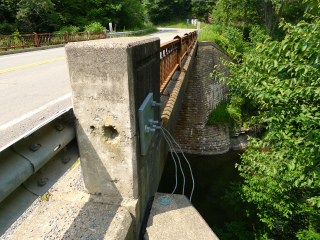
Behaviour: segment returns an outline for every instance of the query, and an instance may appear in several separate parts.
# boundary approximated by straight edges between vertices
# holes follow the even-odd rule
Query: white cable
[[[173,150],[175,154],[178,159],[179,164],[180,168],[183,178],[183,184],[182,195],[184,195],[185,187],[185,177],[181,163],[180,159],[174,148],[172,143],[170,139],[163,130],[162,131],[164,135],[164,137],[168,139],[168,141],[167,141],[170,147],[170,149],[172,149]]]
[[[191,202],[192,198],[194,190],[195,184],[193,175],[191,166],[189,162],[185,156],[180,146],[179,145],[172,136],[169,131],[162,127],[160,128],[163,129],[167,132],[174,142],[179,148],[184,158],[188,164],[190,171],[192,179],[193,185],[192,190],[190,196],[190,200]]]
[[[178,182],[177,177],[177,166],[176,161],[173,155],[172,150],[172,144],[167,136],[167,135],[164,134],[164,133],[163,131],[164,137],[168,144],[170,148],[170,150],[175,166],[175,174],[176,184],[174,189],[172,193],[173,195],[176,190]]]
[[[182,195],[184,195],[185,189],[185,176],[182,166],[179,156],[175,150],[173,145],[169,137],[168,137],[169,136],[164,133],[166,132],[163,132],[163,133],[167,138],[169,141],[171,145],[171,147],[175,154],[178,159],[179,165],[183,178],[183,184]]]

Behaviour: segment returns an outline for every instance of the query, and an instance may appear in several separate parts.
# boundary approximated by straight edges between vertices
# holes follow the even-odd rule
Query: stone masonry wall
[[[179,113],[177,125],[174,132],[174,137],[179,143],[182,149],[186,153],[193,154],[208,155],[221,154],[230,150],[230,143],[229,130],[228,126],[222,125],[215,125],[207,126],[206,124],[211,111],[216,107],[218,103],[224,99],[227,99],[228,88],[224,82],[215,81],[208,76],[213,72],[215,65],[221,65],[221,58],[228,60],[230,60],[227,55],[219,46],[212,42],[199,42],[196,58],[194,63],[180,111]]]

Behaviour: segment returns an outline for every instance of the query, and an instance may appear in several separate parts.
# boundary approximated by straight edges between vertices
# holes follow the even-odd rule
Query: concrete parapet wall
[[[132,213],[136,220],[136,234],[139,229],[145,207],[152,191],[156,191],[157,185],[161,177],[160,164],[160,132],[156,133],[153,141],[145,157],[140,152],[138,110],[148,94],[152,92],[155,101],[159,102],[160,95],[159,91],[160,63],[159,54],[160,42],[159,38],[117,38],[119,39],[98,40],[87,42],[67,44],[66,49],[72,92],[74,110],[77,121],[77,136],[85,185],[89,193],[95,195],[100,194],[111,198],[126,199],[137,199],[137,205]],[[160,120],[159,109],[155,113],[155,119]]]
[[[186,91],[179,114],[177,125],[175,129],[174,136],[178,141],[184,152],[192,154],[208,155],[215,154],[221,154],[230,150],[230,143],[229,130],[228,126],[222,125],[214,125],[208,126],[206,125],[211,111],[216,107],[219,102],[227,98],[228,88],[224,82],[215,81],[208,76],[214,71],[214,67],[221,64],[221,58],[228,60],[230,60],[225,51],[224,51],[216,44],[212,42],[199,42],[198,45],[197,55],[192,70]]]
[[[75,43],[67,44],[66,49],[72,92],[74,110],[77,121],[77,137],[80,148],[81,161],[86,187],[91,194],[106,194],[111,197],[128,198],[138,198],[139,194],[137,173],[140,159],[138,132],[138,109],[149,92],[154,92],[154,98],[159,101],[159,81],[157,81],[159,74],[159,59],[158,55],[159,47],[159,39],[151,38],[122,38],[120,39],[96,40],[88,42]]]

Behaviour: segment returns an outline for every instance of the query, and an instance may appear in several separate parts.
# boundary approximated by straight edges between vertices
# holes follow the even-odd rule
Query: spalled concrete
[[[202,240],[220,240],[218,238],[190,202],[187,197],[183,195],[156,193],[149,218],[146,232],[144,238],[146,240],[193,240],[197,239]],[[163,197],[170,199],[171,203],[168,205],[161,205],[159,201]]]

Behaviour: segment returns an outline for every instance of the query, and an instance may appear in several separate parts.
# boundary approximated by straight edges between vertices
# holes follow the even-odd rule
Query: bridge
[[[127,38],[89,41],[68,44],[66,48],[66,56],[72,92],[72,100],[81,164],[68,173],[56,187],[53,194],[46,195],[51,200],[41,204],[37,209],[18,229],[12,237],[13,239],[30,238],[41,238],[76,239],[82,238],[125,239],[137,239],[144,235],[145,239],[155,239],[160,230],[155,228],[156,220],[153,216],[153,224],[147,221],[152,197],[156,195],[155,204],[162,199],[171,199],[171,211],[164,211],[163,206],[154,205],[151,210],[151,215],[158,211],[164,213],[183,208],[193,208],[188,199],[178,196],[164,196],[156,193],[169,148],[165,136],[160,130],[173,134],[177,121],[179,112],[197,51],[196,33],[187,35],[179,36],[168,42],[161,44],[159,38]],[[46,128],[51,124],[55,129],[52,134],[58,134],[68,141],[72,140],[72,121],[70,124],[70,93],[60,92],[48,105],[41,103],[38,112],[23,113],[21,118],[4,121],[14,124],[20,123],[51,107],[57,107],[54,114],[61,116],[58,122],[47,121],[47,126],[43,126],[37,131],[50,132]],[[36,133],[15,143],[13,151],[26,158],[21,152],[33,142],[31,153],[39,153],[45,144],[39,144],[31,138],[38,137]],[[193,209],[189,213],[201,227],[194,229],[194,234],[204,234],[202,239],[217,239],[215,235],[197,214]],[[31,174],[35,174],[44,164],[32,161]],[[53,143],[54,151],[59,152],[67,144]],[[190,229],[195,222],[186,221],[185,229]],[[140,231],[147,223],[149,227],[145,235]],[[3,125],[3,131],[13,126]],[[10,146],[12,138],[3,145]],[[60,59],[52,62],[61,63],[65,60]],[[41,225],[43,229],[33,230]],[[53,87],[47,92],[55,92]],[[38,64],[40,68],[46,64]],[[12,189],[4,189],[9,193]],[[2,157],[8,155],[2,153]]]

